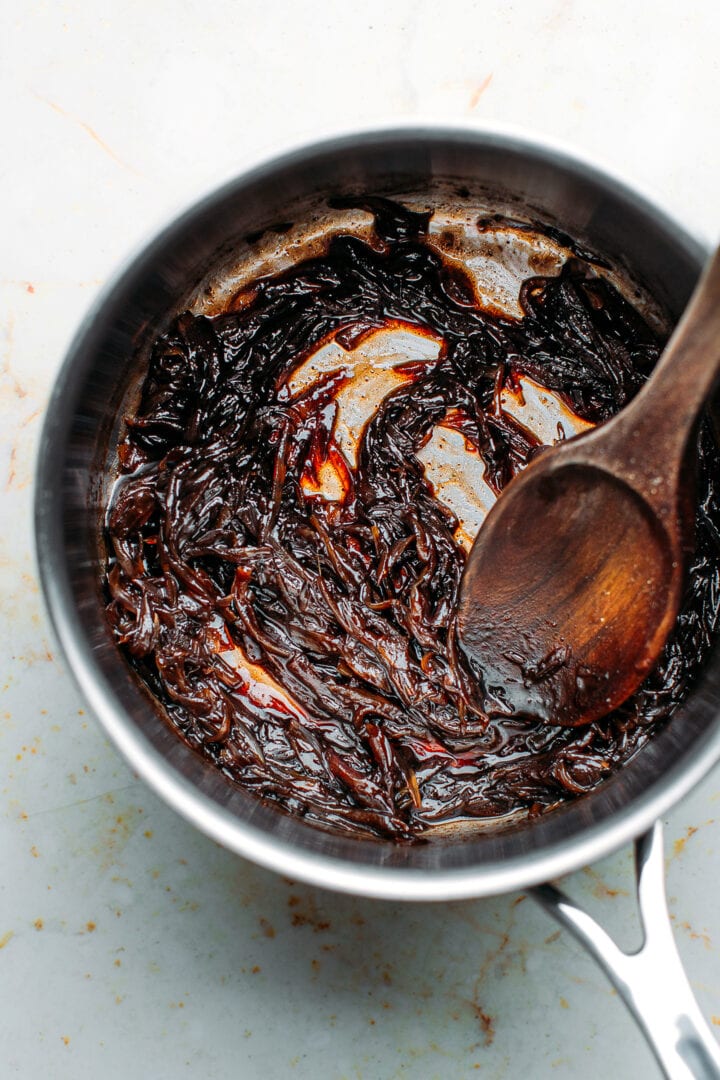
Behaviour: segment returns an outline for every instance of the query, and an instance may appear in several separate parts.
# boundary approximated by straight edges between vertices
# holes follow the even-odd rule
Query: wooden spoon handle
[[[663,353],[652,379],[637,397],[638,411],[648,432],[655,432],[657,423],[662,421],[670,431],[690,432],[720,373],[720,247],[706,267],[697,285],[690,302]]]
[[[719,248],[703,272],[695,291],[651,378],[628,407],[606,425],[577,442],[582,458],[599,464],[623,478],[642,494],[662,520],[677,511],[679,486],[683,483],[683,464],[702,409],[720,375],[720,252]]]

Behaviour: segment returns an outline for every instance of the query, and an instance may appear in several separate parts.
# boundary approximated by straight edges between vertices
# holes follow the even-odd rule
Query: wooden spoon
[[[509,484],[481,527],[465,566],[458,609],[458,638],[472,668],[484,685],[489,711],[511,712],[566,726],[590,723],[618,706],[633,693],[655,665],[677,617],[683,590],[685,564],[693,543],[694,483],[698,419],[720,371],[720,249],[709,263],[650,380],[623,411],[601,427],[547,450]]]

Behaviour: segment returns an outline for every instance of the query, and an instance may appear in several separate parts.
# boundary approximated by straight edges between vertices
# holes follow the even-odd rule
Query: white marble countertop
[[[719,73],[720,9],[714,3],[528,1],[513,3],[368,0],[363,4],[219,0],[211,5],[135,0],[102,3],[17,4],[5,12],[0,58],[3,225],[0,246],[0,635],[3,665],[0,710],[0,976],[0,1075],[59,1080],[214,1077],[374,1080],[378,1078],[655,1077],[657,1067],[618,999],[591,961],[530,902],[516,895],[485,901],[418,907],[356,901],[288,882],[226,853],[180,820],[134,778],[85,711],[56,651],[44,616],[32,557],[31,510],[34,448],[45,400],[68,338],[100,285],[118,262],[170,211],[282,141],[393,116],[509,122],[571,142],[650,190],[687,225],[710,242],[720,235]],[[704,1013],[720,1026],[719,774],[717,770],[668,819],[667,879],[677,941]],[[567,883],[625,941],[632,931],[631,862],[626,851]]]

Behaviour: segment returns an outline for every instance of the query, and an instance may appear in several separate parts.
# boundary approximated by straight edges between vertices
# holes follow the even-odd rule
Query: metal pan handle
[[[564,927],[569,930],[594,958],[610,979],[639,1025],[664,1072],[670,1080],[720,1080],[720,1048],[699,1009],[678,954],[668,913],[665,893],[662,824],[657,821],[652,828],[635,842],[636,885],[643,944],[635,953],[625,953],[592,917],[554,885],[546,884],[530,890],[531,895]]]

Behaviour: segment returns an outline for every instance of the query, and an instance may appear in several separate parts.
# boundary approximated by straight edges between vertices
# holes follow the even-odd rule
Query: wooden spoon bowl
[[[595,720],[627,697],[648,673],[675,620],[678,600],[676,591],[665,586],[672,579],[673,543],[662,524],[636,492],[613,475],[586,464],[564,464],[551,455],[519,479],[504,514],[492,515],[480,532],[463,586],[478,602],[462,606],[463,646],[471,658],[483,657],[480,669],[489,696],[516,713],[526,713],[549,723],[568,725]]]

